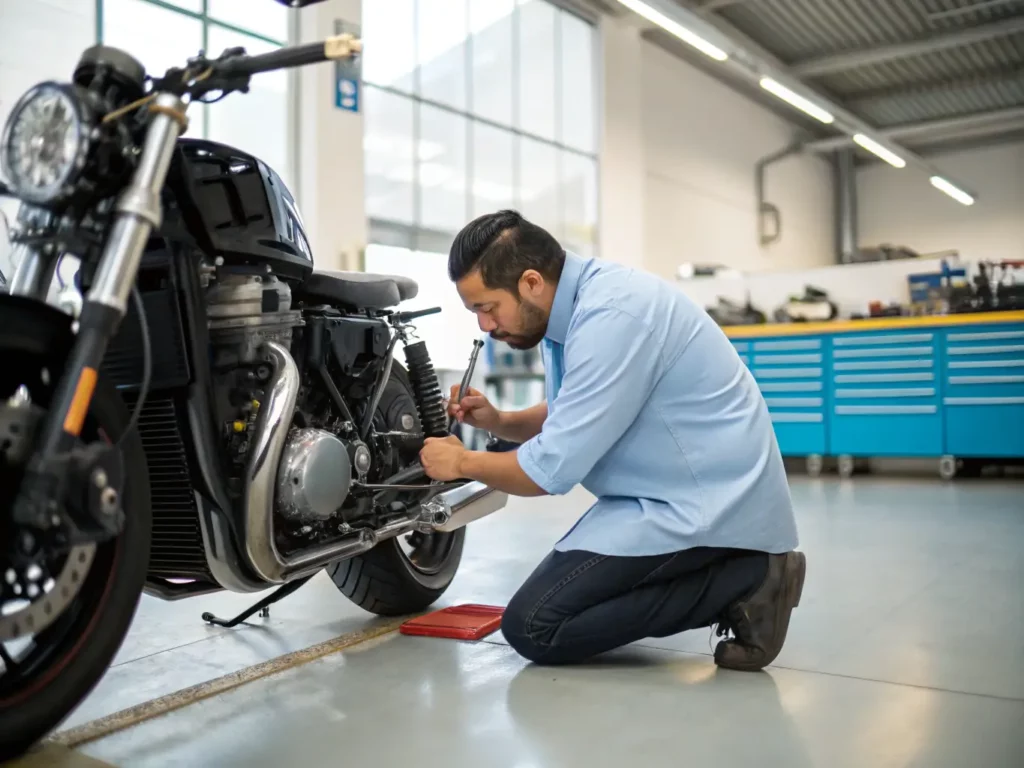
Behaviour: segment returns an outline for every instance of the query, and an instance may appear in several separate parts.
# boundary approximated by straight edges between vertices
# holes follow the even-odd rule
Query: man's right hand
[[[457,419],[457,421],[482,430],[492,432],[498,429],[501,421],[501,412],[496,409],[482,393],[472,387],[468,387],[461,400],[458,400],[460,385],[452,385],[448,410],[448,415]]]

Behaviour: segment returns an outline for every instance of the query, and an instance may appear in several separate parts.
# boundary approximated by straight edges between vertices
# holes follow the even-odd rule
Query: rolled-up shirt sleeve
[[[565,368],[560,389],[539,434],[519,447],[517,456],[520,467],[542,490],[553,495],[565,494],[584,480],[594,466],[619,439],[634,421],[649,398],[661,373],[661,345],[650,343],[650,331],[643,322],[616,308],[602,307],[587,311],[577,318],[564,351]]]

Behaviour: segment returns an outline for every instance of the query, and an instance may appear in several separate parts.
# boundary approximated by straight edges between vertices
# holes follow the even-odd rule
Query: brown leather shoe
[[[792,610],[799,604],[806,571],[806,559],[804,553],[795,551],[779,555],[769,555],[768,572],[763,583],[750,597],[732,604],[719,624],[718,632],[721,636],[730,630],[734,638],[721,641],[716,648],[714,656],[716,664],[724,668],[746,671],[757,671],[773,663],[784,645]]]

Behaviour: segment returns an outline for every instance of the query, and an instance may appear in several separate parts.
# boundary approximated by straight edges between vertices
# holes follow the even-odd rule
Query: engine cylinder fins
[[[406,346],[404,350],[409,376],[424,432],[426,437],[443,437],[448,434],[447,423],[440,385],[424,341],[420,341]]]
[[[277,501],[278,510],[286,518],[299,521],[325,520],[333,516],[346,500],[352,483],[351,459],[345,443],[331,433],[316,429],[296,429],[290,434],[283,454],[278,474]]]

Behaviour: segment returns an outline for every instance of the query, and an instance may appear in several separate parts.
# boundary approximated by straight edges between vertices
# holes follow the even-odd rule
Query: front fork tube
[[[114,219],[79,321],[79,330],[36,442],[36,451],[30,460],[14,509],[15,519],[41,521],[49,519],[38,506],[45,496],[48,504],[61,489],[53,487],[64,482],[47,471],[53,458],[71,449],[80,435],[94,392],[100,366],[108,346],[124,316],[145,247],[151,232],[161,224],[160,194],[165,182],[178,138],[186,126],[185,105],[175,94],[160,93],[149,108],[152,113],[139,162],[131,183],[116,203]]]

